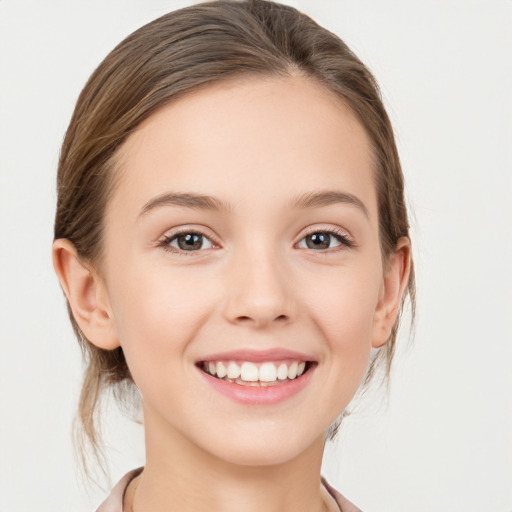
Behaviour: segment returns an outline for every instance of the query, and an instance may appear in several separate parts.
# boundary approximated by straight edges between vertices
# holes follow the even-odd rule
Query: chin
[[[283,465],[292,461],[299,457],[302,451],[293,448],[276,451],[272,451],[265,447],[245,447],[233,447],[218,454],[218,457],[227,463],[239,466],[256,467],[263,467]]]
[[[225,431],[221,439],[214,439],[204,440],[208,451],[214,456],[230,464],[257,467],[282,465],[294,461],[312,449],[318,449],[322,452],[327,428],[316,435],[309,435],[297,428],[265,429],[252,429],[246,427],[237,433],[229,430]]]

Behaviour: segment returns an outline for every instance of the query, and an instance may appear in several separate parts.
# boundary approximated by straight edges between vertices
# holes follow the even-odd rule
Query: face
[[[326,430],[347,405],[365,374],[372,345],[380,345],[377,318],[384,291],[384,276],[379,241],[377,204],[369,140],[350,109],[323,87],[303,77],[266,79],[254,78],[213,85],[161,109],[129,137],[119,153],[119,180],[105,215],[105,251],[100,272],[115,332],[144,403],[146,435],[173,438],[228,462],[261,465],[289,461],[326,435]]]

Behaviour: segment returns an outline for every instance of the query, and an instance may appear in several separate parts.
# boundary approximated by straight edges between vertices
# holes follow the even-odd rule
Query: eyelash
[[[322,250],[316,250],[312,249],[315,253],[325,255],[336,253],[343,250],[353,248],[357,245],[354,242],[346,232],[339,229],[333,228],[321,229],[315,228],[317,229],[312,229],[306,232],[299,242],[303,240],[308,236],[321,233],[326,234],[332,236],[340,242],[340,245],[332,249]]]
[[[321,250],[310,249],[318,254],[332,254],[348,248],[354,248],[355,244],[351,238],[343,231],[333,228],[329,228],[325,229],[313,229],[305,233],[298,243],[305,239],[308,236],[315,234],[327,234],[334,237],[341,244],[333,249]],[[192,256],[201,250],[190,251],[180,250],[170,246],[171,243],[181,235],[196,235],[208,239],[213,245],[217,245],[215,241],[211,239],[202,232],[193,230],[183,230],[166,237],[159,242],[158,246],[169,252],[183,256]]]
[[[196,235],[208,239],[213,245],[217,245],[215,241],[212,240],[207,236],[203,233],[199,231],[189,229],[176,232],[169,236],[164,237],[164,239],[160,241],[158,245],[167,251],[182,256],[192,256],[196,253],[201,251],[187,251],[174,248],[170,246],[171,242],[178,238],[179,236],[184,235]]]

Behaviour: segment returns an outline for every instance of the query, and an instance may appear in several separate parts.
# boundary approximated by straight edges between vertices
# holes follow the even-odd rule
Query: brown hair
[[[382,252],[385,258],[393,252],[400,237],[408,237],[409,228],[404,196],[403,177],[392,128],[382,102],[378,86],[372,74],[340,39],[294,8],[263,0],[218,0],[189,7],[167,14],[132,33],[111,52],[93,73],[80,95],[62,146],[58,171],[58,199],[54,230],[55,239],[64,238],[72,242],[82,260],[95,265],[101,258],[103,221],[106,204],[115,185],[113,177],[117,150],[140,123],[166,104],[202,86],[240,75],[289,75],[298,73],[314,78],[336,94],[351,108],[367,131],[373,148]],[[97,455],[100,444],[95,421],[99,399],[104,389],[115,389],[119,399],[135,388],[121,348],[109,351],[98,348],[86,339],[70,312],[71,321],[85,357],[86,367],[79,405],[79,424]],[[388,376],[393,357],[399,320],[397,320],[388,342],[372,363],[367,378],[368,382],[378,366],[383,366]],[[414,276],[412,267],[407,291],[414,311]]]

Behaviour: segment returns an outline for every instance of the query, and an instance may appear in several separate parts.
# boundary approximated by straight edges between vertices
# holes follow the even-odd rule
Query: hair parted
[[[57,179],[58,197],[53,237],[68,239],[75,247],[82,261],[93,266],[101,262],[103,222],[107,203],[115,187],[116,152],[138,125],[162,107],[186,94],[213,83],[243,75],[284,76],[298,74],[311,77],[333,92],[350,107],[366,130],[373,150],[375,183],[377,191],[381,246],[384,259],[392,254],[400,237],[409,237],[409,225],[405,202],[403,177],[392,127],[382,101],[377,83],[371,73],[342,40],[294,8],[265,0],[219,0],[199,4],[169,13],[140,28],[125,39],[107,56],[90,77],[79,97],[61,148]],[[109,351],[98,348],[87,340],[75,320],[68,305],[71,321],[85,358],[86,366],[79,404],[78,424],[97,456],[102,446],[97,429],[96,410],[103,391],[111,388],[120,400],[129,395],[134,385],[121,348]],[[388,376],[394,353],[399,317],[387,343],[372,362],[366,380],[367,384],[378,366],[382,366]],[[414,273],[412,267],[407,290],[414,316],[415,293]]]

